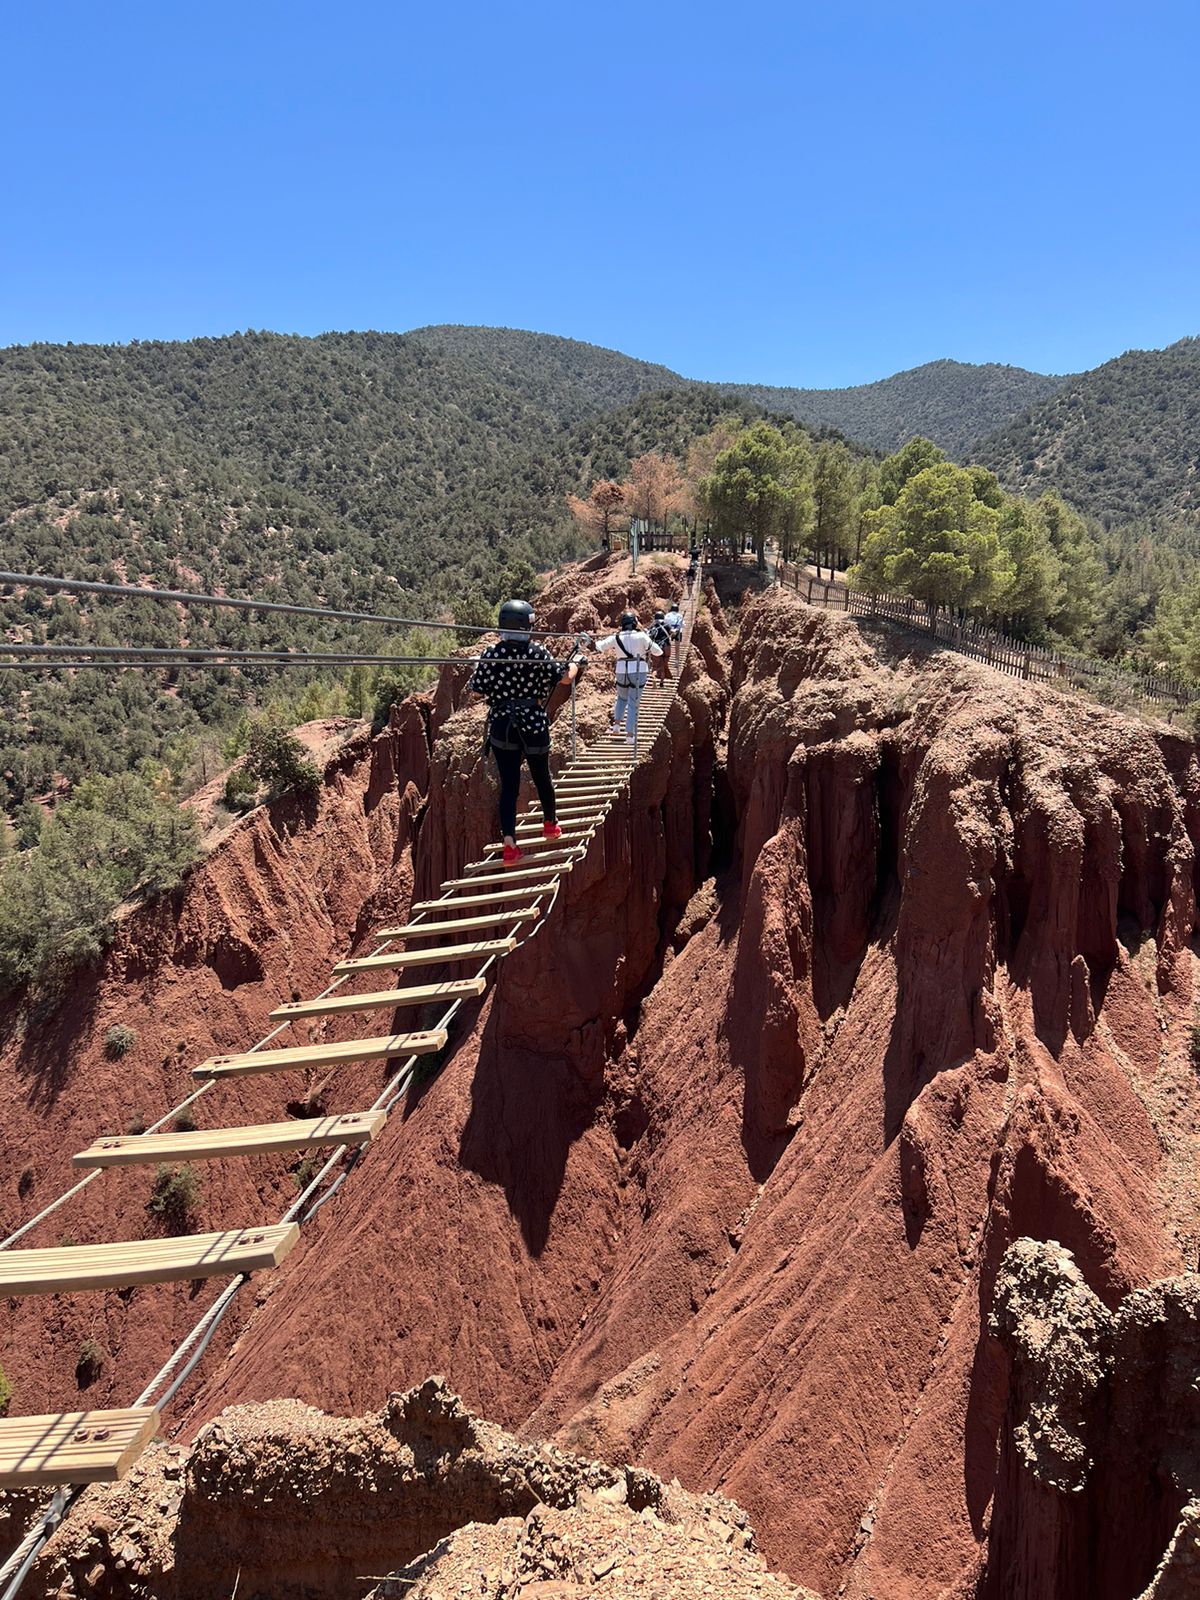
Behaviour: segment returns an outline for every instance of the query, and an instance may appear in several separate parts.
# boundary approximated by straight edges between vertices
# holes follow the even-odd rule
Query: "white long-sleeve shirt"
[[[650,638],[646,632],[640,630],[620,631],[596,642],[596,651],[616,653],[616,679],[619,686],[645,683],[649,674],[649,658],[663,656],[662,648]]]

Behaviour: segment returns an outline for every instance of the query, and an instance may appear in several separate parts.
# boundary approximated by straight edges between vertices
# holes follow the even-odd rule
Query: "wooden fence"
[[[810,604],[862,616],[878,617],[933,638],[947,647],[1023,680],[1049,682],[1063,688],[1083,688],[1109,701],[1126,694],[1168,706],[1173,713],[1200,702],[1200,689],[1172,676],[1126,671],[1101,661],[1022,642],[975,621],[964,622],[942,609],[931,615],[925,606],[909,598],[856,591],[841,582],[817,579],[799,567],[780,562],[776,566],[776,583],[792,588]]]

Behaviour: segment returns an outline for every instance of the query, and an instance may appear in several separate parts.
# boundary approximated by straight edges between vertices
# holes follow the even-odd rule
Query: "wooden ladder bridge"
[[[549,915],[563,879],[583,860],[641,755],[651,751],[666,720],[688,655],[697,604],[689,597],[684,609],[685,635],[673,653],[673,678],[649,680],[639,707],[636,744],[630,750],[623,735],[606,735],[555,776],[562,838],[544,841],[536,800],[519,821],[518,838],[527,858],[517,870],[499,867],[500,844],[487,845],[482,858],[442,884],[440,898],[414,903],[407,923],[377,930],[377,953],[336,963],[334,977],[341,980],[426,966],[476,969],[448,980],[324,996],[280,1005],[270,1015],[279,1024],[335,1015],[451,1002],[451,1010],[437,1027],[370,1037],[213,1056],[193,1069],[193,1077],[207,1086],[226,1078],[399,1059],[411,1064],[446,1047],[448,1018],[463,1000],[484,994],[489,969],[533,935]],[[290,1213],[280,1224],[177,1237],[52,1248],[0,1248],[0,1296],[68,1293],[215,1277],[234,1279],[279,1265],[296,1245],[300,1229]],[[0,1420],[0,1488],[91,1484],[118,1480],[155,1436],[166,1400],[119,1409],[73,1411]],[[334,1155],[367,1146],[385,1126],[388,1109],[378,1104],[350,1114],[245,1126],[101,1136],[71,1158],[75,1167],[89,1171],[113,1167],[333,1149]],[[412,949],[410,942],[430,939],[439,942]]]

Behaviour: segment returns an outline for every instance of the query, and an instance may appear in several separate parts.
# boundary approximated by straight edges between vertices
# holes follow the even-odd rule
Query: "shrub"
[[[12,1395],[12,1387],[2,1368],[0,1368],[0,1417],[6,1417]]]
[[[1194,1024],[1191,1028],[1189,1034],[1189,1051],[1191,1063],[1200,1070],[1200,1024]]]
[[[81,1343],[76,1366],[76,1378],[78,1386],[82,1388],[87,1387],[99,1377],[104,1363],[104,1353],[100,1346],[94,1339],[88,1338]]]
[[[129,1135],[139,1135],[145,1133],[148,1125],[148,1120],[144,1112],[136,1109],[131,1115],[125,1131]]]
[[[237,812],[244,812],[252,808],[256,801],[259,787],[258,781],[247,767],[241,766],[230,772],[226,778],[223,797],[224,803],[229,810]]]
[[[200,1183],[192,1167],[186,1164],[178,1168],[163,1164],[157,1168],[153,1189],[146,1208],[153,1214],[161,1218],[165,1225],[174,1232],[186,1232],[199,1200]]]
[[[71,799],[60,804],[42,829],[37,847],[17,853],[4,866],[4,894],[0,898],[0,989],[26,985],[50,990],[79,965],[96,959],[107,946],[120,904],[137,895],[152,895],[177,885],[200,850],[196,817],[182,809],[157,781],[162,769],[142,768],[138,772],[80,782]]]
[[[185,1133],[197,1131],[199,1125],[193,1107],[189,1105],[184,1108],[175,1119],[174,1127],[176,1132]]]
[[[308,757],[303,744],[275,721],[263,720],[253,724],[250,731],[243,770],[259,782],[267,784],[271,799],[291,789],[305,795],[315,793],[321,787],[321,775]]]
[[[129,1052],[137,1042],[137,1031],[126,1024],[115,1024],[107,1030],[104,1041],[105,1055],[112,1060],[119,1059]]]
[[[316,1175],[322,1163],[321,1157],[314,1153],[306,1156],[300,1161],[294,1170],[294,1176],[298,1189],[303,1191]]]

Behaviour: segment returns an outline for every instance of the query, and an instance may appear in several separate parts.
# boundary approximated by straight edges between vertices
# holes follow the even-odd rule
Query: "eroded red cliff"
[[[349,1412],[443,1370],[471,1408],[521,1432],[730,1494],[751,1513],[771,1564],[828,1596],[1133,1600],[1163,1555],[1159,1524],[1131,1526],[1125,1586],[1099,1590],[1051,1530],[1038,1560],[1014,1559],[1030,1493],[1008,1443],[1014,1425],[1012,1355],[987,1326],[1002,1255],[1018,1236],[1060,1240],[1103,1306],[1195,1264],[1200,1091],[1191,1061],[1200,775],[1190,743],[1077,699],[1034,690],[773,592],[744,605],[735,640],[718,609],[706,613],[665,740],[606,822],[601,845],[566,882],[552,918],[462,1022],[443,1070],[393,1119],[362,1169],[320,1217],[191,1401],[189,1427],[226,1404],[286,1395]],[[238,844],[246,863],[235,915],[221,911],[226,948],[257,951],[266,976],[221,991],[217,939],[179,944],[197,886],[159,917],[167,946],[204,951],[189,979],[221,1006],[220,1046],[245,1041],[281,988],[315,992],[334,957],[405,900],[412,823],[425,793],[413,874],[423,895],[492,836],[491,795],[480,770],[478,720],[446,683],[432,702],[433,762],[386,739],[338,815],[339,885],[331,844],[265,819]],[[624,604],[629,584],[606,568],[562,578],[544,602],[558,626],[596,626]],[[95,1042],[142,978],[113,969],[113,987],[79,999],[79,1034]],[[83,1115],[85,1054],[67,1037],[55,1139]],[[231,1221],[280,1198],[287,1179],[240,1177],[219,1196]],[[176,968],[155,958],[148,1005],[160,1017]],[[580,695],[581,730],[600,727],[605,703],[594,681]],[[38,1313],[23,1310],[9,1348],[26,1350]],[[260,859],[272,912],[253,922]],[[156,1290],[112,1314],[124,1329]],[[192,1310],[162,1290],[175,1329]],[[129,1105],[128,1086],[112,1085],[112,1119]],[[66,1354],[45,1385],[61,1400]]]

